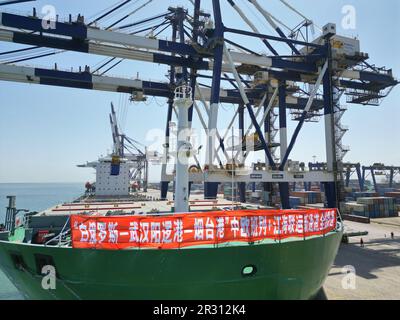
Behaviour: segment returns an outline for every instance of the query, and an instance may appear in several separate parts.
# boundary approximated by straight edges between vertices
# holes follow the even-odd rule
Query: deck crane
[[[113,146],[113,154],[120,157],[124,157],[124,135],[119,134],[119,127],[118,129],[117,119],[113,103],[111,103],[111,108],[110,121],[114,145]]]
[[[125,159],[129,162],[132,163],[130,177],[131,181],[136,183],[140,186],[143,186],[143,190],[147,193],[149,174],[149,163],[157,162],[157,158],[151,157],[146,146],[120,132],[117,120],[117,115],[113,103],[111,103],[111,108],[110,121],[113,139],[113,156],[121,159]]]
[[[137,141],[127,136],[120,131],[115,110],[113,103],[111,103],[111,112],[109,116],[113,141],[113,146],[111,154],[101,158],[97,161],[93,162],[89,162],[83,165],[79,165],[78,167],[85,168],[89,167],[92,168],[97,169],[102,162],[112,162],[118,165],[122,162],[128,164],[130,182],[138,186],[139,190],[142,186],[144,192],[147,192],[149,175],[149,163],[157,163],[157,156],[151,157],[151,153],[148,152],[146,147]]]
[[[247,176],[238,175],[233,177],[235,183],[241,184],[262,182],[266,190],[271,189],[271,185],[278,185],[283,209],[289,207],[289,183],[323,182],[328,207],[338,207],[341,170],[338,157],[335,124],[335,115],[339,102],[338,93],[344,92],[350,104],[379,104],[398,83],[391,69],[379,68],[367,62],[369,55],[360,51],[360,40],[337,35],[335,24],[326,24],[322,29],[322,35],[312,41],[295,39],[292,35],[286,35],[280,27],[283,23],[258,0],[249,0],[276,32],[275,36],[268,34],[265,30],[246,19],[242,9],[233,1],[212,0],[212,16],[201,10],[202,0],[188,1],[190,9],[180,7],[172,8],[156,16],[121,26],[117,20],[115,25],[102,27],[101,21],[94,26],[80,15],[78,20],[56,21],[56,28],[44,30],[40,19],[36,16],[29,16],[0,12],[0,41],[92,55],[99,55],[114,59],[144,62],[169,67],[169,81],[151,81],[108,76],[103,72],[92,72],[87,68],[77,71],[54,68],[38,68],[7,63],[0,63],[0,80],[25,83],[115,92],[167,98],[166,136],[164,150],[165,159],[169,158],[169,126],[175,113],[173,95],[176,87],[185,83],[191,86],[193,101],[208,101],[209,110],[203,118],[209,132],[218,132],[220,103],[232,103],[238,107],[239,129],[244,132],[245,119],[252,124],[260,140],[259,149],[264,152],[266,162],[263,170],[255,170]],[[325,170],[293,172],[286,166],[302,128],[316,113],[323,116],[327,164]],[[215,198],[220,183],[232,181],[232,174],[228,175],[223,166],[224,159],[216,161],[226,148],[223,134],[212,135],[207,139],[205,167],[208,173],[190,173],[189,181],[204,183],[206,198]],[[251,31],[232,28],[223,18],[221,4],[228,7],[232,5],[249,27]],[[232,41],[233,36],[249,39],[261,39],[273,55],[258,53],[252,48],[251,41]],[[287,133],[286,110],[296,113],[297,128],[290,141]],[[165,198],[169,182],[174,181],[174,174],[163,170],[161,186],[162,193],[161,198]],[[272,123],[273,114],[279,114],[279,144],[271,140],[275,129]],[[189,125],[201,110],[194,105],[188,109]],[[263,108],[261,126],[255,110],[266,96]],[[142,33],[156,28],[162,28],[162,39],[154,33],[150,36]],[[283,52],[276,47],[278,43],[286,45],[287,50]],[[307,19],[308,23],[302,23],[299,28],[310,26],[311,19]],[[286,1],[285,7],[294,10],[293,6]],[[278,146],[280,151],[279,158],[275,153]],[[168,29],[169,37],[164,39]],[[309,86],[306,91],[301,86]]]

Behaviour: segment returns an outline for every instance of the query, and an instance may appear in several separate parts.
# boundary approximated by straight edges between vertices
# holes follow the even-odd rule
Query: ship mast
[[[188,86],[184,85],[176,88],[175,93],[174,105],[178,110],[178,121],[177,144],[176,170],[175,193],[175,212],[180,213],[185,213],[189,211],[189,206],[188,202],[189,198],[189,160],[191,153],[191,149],[189,130],[188,112],[193,103],[192,96],[192,89]]]

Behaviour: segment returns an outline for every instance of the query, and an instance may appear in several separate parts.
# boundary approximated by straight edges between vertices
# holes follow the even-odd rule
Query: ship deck
[[[114,215],[146,215],[164,213],[173,213],[174,203],[172,193],[168,193],[168,200],[160,200],[159,197],[160,190],[151,189],[146,192],[133,193],[129,196],[123,197],[102,197],[90,195],[84,195],[75,201],[68,203],[62,203],[38,213],[39,216],[50,216],[80,214],[99,216]],[[217,211],[224,210],[232,210],[233,208],[260,209],[274,209],[271,207],[263,206],[259,204],[253,204],[237,202],[224,199],[220,193],[216,199],[205,199],[202,193],[200,194],[193,193],[190,197],[189,203],[191,212]]]

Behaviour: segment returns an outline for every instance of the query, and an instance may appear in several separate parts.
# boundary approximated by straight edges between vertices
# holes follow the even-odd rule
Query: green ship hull
[[[231,245],[223,247],[194,248],[179,250],[126,250],[118,251],[96,250],[86,250],[57,247],[49,247],[0,241],[0,267],[23,295],[29,299],[124,299],[147,300],[186,300],[190,299],[211,300],[274,300],[311,299],[315,297],[322,287],[338,251],[343,232],[337,231],[322,237],[309,238],[305,240],[266,243],[250,245]],[[45,263],[54,264],[57,272],[56,290],[46,290],[42,288],[43,277],[41,268]],[[253,273],[248,275],[243,274],[243,269],[250,266],[253,268]]]

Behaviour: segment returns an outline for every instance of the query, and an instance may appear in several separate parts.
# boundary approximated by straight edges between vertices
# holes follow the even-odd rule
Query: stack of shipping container
[[[398,211],[396,212],[400,212],[400,191],[392,191],[394,192],[389,192],[385,193],[385,197],[389,197],[394,198],[395,204],[395,209]]]
[[[373,218],[377,218],[394,217],[398,216],[398,212],[395,207],[395,203],[394,198],[388,197],[366,197],[364,198],[358,198],[356,202],[349,202],[345,204],[346,213],[353,215],[366,217]]]
[[[364,198],[377,197],[381,196],[377,193],[368,191],[364,192],[353,191],[351,192],[347,192],[346,195],[346,201],[349,202],[353,201],[357,201],[358,198]]]
[[[292,208],[296,209],[297,207],[306,205],[310,204],[314,204],[323,203],[325,199],[324,198],[323,193],[315,191],[298,191],[294,192],[291,192],[290,203]]]

